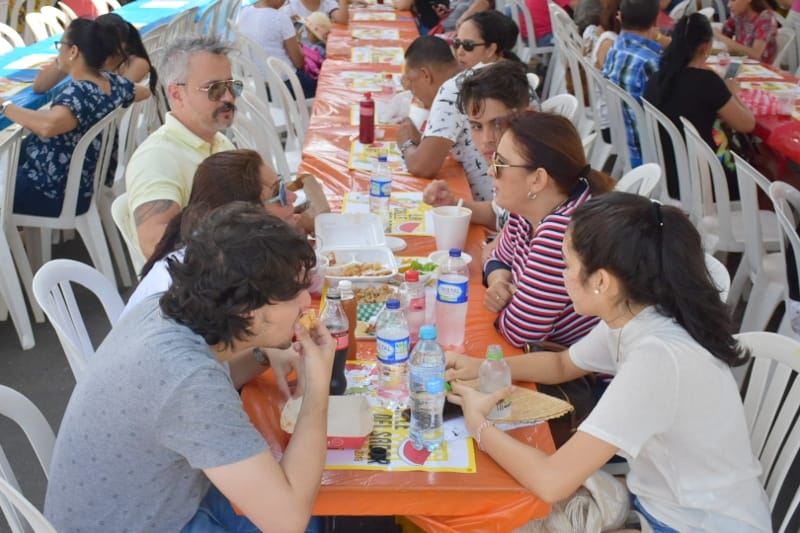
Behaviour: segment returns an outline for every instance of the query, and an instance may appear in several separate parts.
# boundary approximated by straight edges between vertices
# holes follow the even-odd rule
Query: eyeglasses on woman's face
[[[203,87],[195,87],[199,91],[206,92],[210,101],[219,101],[224,95],[227,90],[235,97],[239,97],[243,90],[244,83],[240,80],[228,79],[230,80],[222,80],[213,82],[207,86]],[[185,83],[178,83],[175,85],[184,86],[189,86]]]
[[[490,163],[490,168],[494,174],[495,178],[499,179],[500,175],[501,169],[508,168],[524,168],[529,169],[531,165],[515,164],[504,163],[502,156],[500,156],[496,151],[492,156]]]
[[[279,178],[278,187],[278,193],[274,196],[262,202],[263,206],[268,206],[274,203],[279,202],[281,207],[286,207],[288,204],[288,199],[286,185],[283,179]]]
[[[62,40],[53,43],[54,47],[58,50],[63,46],[67,46],[68,47],[73,45],[73,43],[68,41]]]
[[[476,42],[470,39],[463,39],[455,38],[452,42],[452,47],[456,50],[461,46],[467,52],[472,52],[476,47],[481,46],[487,46],[487,43],[483,42]]]

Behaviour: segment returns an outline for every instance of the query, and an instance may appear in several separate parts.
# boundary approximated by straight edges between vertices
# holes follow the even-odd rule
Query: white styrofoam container
[[[336,262],[329,266],[326,273],[326,278],[333,281],[348,279],[355,282],[364,281],[386,281],[396,274],[398,270],[396,258],[386,243],[382,225],[379,217],[371,213],[322,213],[315,218],[315,233],[320,254],[327,255],[333,254]],[[379,263],[391,271],[384,276],[341,276],[336,274],[336,266],[354,262],[365,263]]]

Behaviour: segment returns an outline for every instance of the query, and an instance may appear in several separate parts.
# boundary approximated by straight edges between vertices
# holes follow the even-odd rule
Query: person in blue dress
[[[14,213],[53,217],[59,216],[62,210],[68,170],[72,153],[83,134],[110,112],[119,107],[150,96],[149,88],[136,85],[119,75],[101,70],[103,64],[110,55],[120,53],[121,45],[118,31],[88,19],[75,19],[70,24],[59,42],[55,43],[58,48],[57,67],[72,78],[55,96],[51,107],[46,110],[30,110],[7,101],[0,101],[0,112],[13,121],[29,129],[31,133],[23,143],[20,156],[14,200]],[[76,214],[82,214],[88,210],[93,192],[93,170],[97,160],[99,139],[87,150],[81,178]]]

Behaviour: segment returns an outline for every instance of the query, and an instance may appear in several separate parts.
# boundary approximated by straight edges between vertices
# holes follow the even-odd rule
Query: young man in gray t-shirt
[[[98,350],[72,395],[56,442],[44,511],[58,531],[207,531],[206,524],[221,522],[224,529],[252,521],[251,528],[301,531],[308,521],[320,482],[325,459],[328,392],[334,345],[324,326],[307,331],[296,320],[310,303],[307,278],[316,258],[306,239],[280,219],[265,214],[261,206],[238,203],[216,209],[186,238],[185,260],[170,262],[171,286],[164,294],[146,299],[120,320]],[[279,463],[242,409],[237,389],[269,365],[259,347],[287,349],[295,335],[297,339],[294,365],[305,385],[304,399],[295,432]],[[241,355],[221,364],[215,355],[227,351]],[[233,514],[230,503],[235,504],[247,517]]]

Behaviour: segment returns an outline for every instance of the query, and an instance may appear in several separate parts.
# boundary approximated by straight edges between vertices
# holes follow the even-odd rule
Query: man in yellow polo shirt
[[[166,49],[160,74],[164,82],[172,111],[166,115],[165,123],[140,145],[130,159],[126,172],[129,214],[127,233],[132,242],[138,242],[144,259],[151,255],[162,236],[168,222],[186,206],[191,192],[194,173],[201,161],[210,155],[221,151],[235,149],[234,145],[220,132],[232,124],[235,112],[235,99],[242,91],[242,81],[232,79],[231,65],[227,55],[231,49],[218,39],[193,37],[178,39]]]

